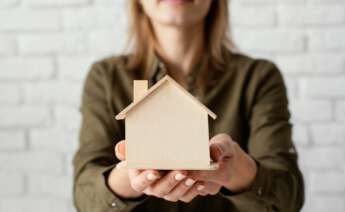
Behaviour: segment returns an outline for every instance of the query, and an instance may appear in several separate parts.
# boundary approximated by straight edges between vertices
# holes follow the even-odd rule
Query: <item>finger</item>
[[[226,160],[232,157],[234,152],[233,147],[233,146],[235,143],[231,138],[231,137],[226,134],[219,134],[211,138],[209,143],[210,145],[210,150],[212,159],[218,162],[219,161]]]
[[[155,196],[162,198],[167,194],[180,182],[187,177],[187,173],[186,171],[182,171],[174,170],[175,171],[171,171],[163,177],[149,187],[148,192]]]
[[[197,187],[197,192],[198,190],[199,195],[204,195],[202,196],[209,195],[214,195],[218,194],[219,190],[220,192],[221,185],[215,184],[217,183],[209,182],[203,182],[203,184],[201,186]]]
[[[128,171],[128,175],[129,173],[130,183],[132,187],[135,191],[142,192],[149,186],[159,179],[161,177],[158,171],[154,170],[145,170],[143,171],[132,169]]]
[[[116,164],[116,169],[125,169],[126,167],[126,161],[120,161],[120,162]]]
[[[192,201],[195,197],[199,195],[203,196],[210,195],[208,194],[214,195],[218,193],[221,187],[220,185],[210,182],[198,182],[179,199],[184,202],[188,202]]]
[[[195,197],[199,195],[198,186],[200,189],[200,185],[196,184],[190,189],[181,197],[178,199],[186,203],[188,203],[194,199]]]
[[[191,189],[196,182],[194,179],[188,177],[183,180],[173,189],[168,194],[164,196],[164,199],[175,202],[179,200],[189,189]]]
[[[116,157],[120,160],[125,160],[126,156],[125,153],[126,149],[125,144],[125,140],[122,140],[118,142],[115,146],[115,153]]]

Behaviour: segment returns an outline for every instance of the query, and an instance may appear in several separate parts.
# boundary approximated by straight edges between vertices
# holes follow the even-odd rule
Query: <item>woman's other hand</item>
[[[219,164],[219,168],[217,170],[207,171],[192,171],[189,175],[197,180],[204,181],[213,185],[212,190],[206,186],[204,190],[205,193],[213,194],[215,189],[219,191],[222,186],[233,192],[240,192],[249,188],[250,188],[254,181],[257,173],[257,166],[255,161],[245,152],[241,148],[236,142],[232,140],[230,136],[226,134],[219,134],[210,139],[210,149],[213,160]]]

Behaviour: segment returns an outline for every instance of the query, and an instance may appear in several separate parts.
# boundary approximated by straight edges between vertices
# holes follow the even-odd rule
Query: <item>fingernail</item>
[[[116,168],[125,168],[127,166],[127,162],[125,161],[119,161],[121,162],[117,163]]]
[[[195,182],[196,181],[190,178],[189,178],[185,181],[185,185],[188,186],[192,186]]]
[[[147,175],[147,179],[151,181],[158,179],[158,176],[154,175],[156,174],[150,173]]]
[[[124,167],[125,164],[123,162],[119,162],[116,166],[116,168],[120,168]]]
[[[203,185],[198,185],[197,188],[198,191],[200,191],[204,189],[206,187]]]
[[[180,181],[186,177],[186,176],[180,173],[179,173],[175,175],[175,180]]]

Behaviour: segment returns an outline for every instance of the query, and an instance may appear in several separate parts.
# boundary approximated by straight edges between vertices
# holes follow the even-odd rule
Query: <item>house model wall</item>
[[[134,81],[134,102],[115,117],[118,119],[125,119],[126,147],[126,159],[128,168],[147,169],[180,169],[189,170],[196,169],[201,170],[217,168],[211,162],[209,148],[209,140],[208,117],[216,118],[216,115],[202,104],[169,76],[165,76],[149,90],[147,90],[147,81]]]

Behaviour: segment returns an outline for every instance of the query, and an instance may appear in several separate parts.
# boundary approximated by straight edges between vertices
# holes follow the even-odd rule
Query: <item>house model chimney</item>
[[[139,99],[145,95],[148,89],[148,81],[146,80],[134,80],[133,91],[133,101],[135,102],[139,100]]]

